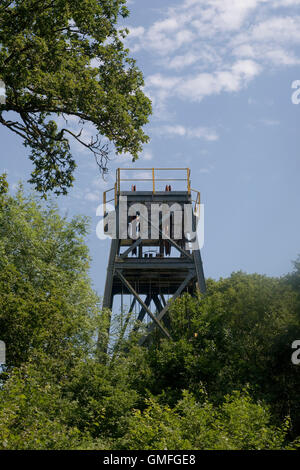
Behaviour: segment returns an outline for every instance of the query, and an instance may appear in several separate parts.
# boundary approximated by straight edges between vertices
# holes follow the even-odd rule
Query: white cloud
[[[169,68],[174,69],[181,69],[194,63],[198,60],[198,56],[193,53],[188,53],[185,55],[180,55],[176,56],[170,60],[169,64]]]
[[[170,77],[164,76],[159,73],[149,76],[147,79],[147,85],[150,86],[156,87],[167,91],[171,90],[174,86],[180,82],[180,78],[174,77]]]
[[[268,127],[272,127],[280,125],[280,121],[272,119],[265,118],[261,118],[259,122],[264,125]]]
[[[144,151],[140,158],[141,160],[150,161],[153,159],[153,155],[151,151],[147,150],[149,151]]]
[[[251,58],[261,62],[261,61],[268,62],[275,66],[292,66],[300,64],[300,59],[295,55],[293,51],[289,51],[279,46],[274,48],[274,45],[270,44],[262,45],[258,48],[255,47],[248,44],[244,44],[234,49],[233,54],[240,58],[251,57]]]
[[[252,26],[249,30],[238,35],[230,41],[233,46],[233,55],[242,58],[250,58],[259,62],[264,66],[270,64],[277,67],[286,66],[294,66],[300,64],[300,58],[293,49],[295,45],[300,44],[300,16],[273,17],[273,16]]]
[[[300,5],[300,0],[275,0],[273,4],[273,8],[286,7],[290,7]]]
[[[267,0],[185,0],[181,6],[168,8],[166,18],[155,22],[143,34],[133,35],[129,40],[139,37],[140,45],[143,49],[153,50],[161,55],[165,55],[178,49],[184,45],[189,45],[200,37],[207,39],[219,33],[225,33],[239,30],[245,21],[248,15],[260,4],[264,4]]]
[[[259,4],[263,4],[267,0],[221,0],[223,1],[215,0],[200,0],[194,3],[199,6],[198,17],[194,22],[195,25],[213,34],[220,32],[238,31],[241,27],[250,13],[254,11]],[[188,7],[188,2],[186,2],[186,3]]]
[[[215,48],[207,44],[203,44],[201,47],[195,50],[189,50],[183,54],[176,55],[171,57],[169,61],[165,60],[164,64],[167,68],[176,70],[178,71],[197,63],[197,68],[201,68],[201,63],[204,68],[208,65],[212,65],[216,66],[222,63],[220,56],[216,52]]]
[[[265,20],[255,23],[249,30],[238,35],[234,38],[233,43],[243,43],[247,41],[262,43],[269,41],[273,44],[284,43],[291,44],[300,42],[300,16],[273,16]]]
[[[158,74],[148,77],[147,84],[151,88],[156,87],[161,98],[175,96],[192,101],[201,101],[206,96],[214,94],[218,94],[223,91],[232,92],[240,90],[246,84],[260,73],[260,65],[251,60],[238,60],[230,68],[217,71],[213,73],[202,73],[186,77],[168,77]]]
[[[162,136],[174,136],[191,138],[202,139],[208,141],[215,141],[219,139],[219,137],[215,130],[207,127],[202,127],[192,128],[186,127],[182,125],[165,125],[158,128],[154,128],[153,131],[155,133]]]
[[[102,195],[98,192],[88,192],[84,197],[85,200],[92,202],[96,202],[96,201],[100,202],[100,198]]]
[[[209,141],[215,141],[219,139],[219,137],[215,130],[204,127],[200,127],[192,129],[187,129],[187,133],[188,137],[202,139]]]
[[[112,187],[115,181],[114,177],[115,176],[110,173],[107,175],[109,176],[104,179],[100,174],[99,172],[99,176],[93,179],[91,183],[91,186],[97,188],[97,190],[102,191],[104,191]]]
[[[138,48],[150,53],[159,67],[159,72],[146,77],[146,92],[153,98],[155,109],[161,114],[167,99],[174,96],[193,101],[200,101],[206,96],[227,92],[237,92],[270,66],[275,67],[295,66],[300,63],[299,50],[295,47],[300,44],[300,18],[297,8],[300,4],[300,0],[184,0],[181,4],[165,10],[165,17],[146,28],[140,27],[132,28],[133,32],[129,41],[130,47]]]
[[[282,49],[273,49],[275,50],[270,50],[266,52],[265,57],[271,61],[274,65],[278,65],[278,66],[282,65],[291,66],[297,65],[300,63],[300,59],[293,54],[295,53],[291,53]]]
[[[145,32],[145,28],[141,26],[137,27],[128,27],[129,31],[130,39],[137,38],[141,38],[144,34]]]

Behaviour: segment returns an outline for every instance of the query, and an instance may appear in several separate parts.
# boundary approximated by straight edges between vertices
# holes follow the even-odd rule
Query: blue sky
[[[292,103],[292,82],[300,79],[300,0],[163,0],[131,0],[128,5],[132,13],[125,23],[131,32],[126,41],[145,77],[145,91],[153,101],[154,112],[146,129],[151,139],[137,163],[133,164],[128,156],[116,157],[111,163],[111,172],[105,183],[98,174],[93,158],[77,146],[73,147],[78,165],[75,184],[69,195],[58,199],[61,211],[71,215],[81,213],[91,217],[91,235],[87,238],[93,260],[91,270],[94,285],[100,295],[103,293],[109,242],[97,240],[95,232],[97,222],[96,209],[102,197],[102,191],[113,186],[115,168],[119,166],[152,167],[191,167],[192,187],[200,190],[205,209],[205,243],[202,255],[206,277],[216,278],[227,276],[233,271],[239,270],[279,276],[292,270],[292,262],[300,252],[300,157],[299,153],[300,106]],[[27,152],[19,138],[0,127],[1,151],[0,172],[7,171],[12,188],[21,180],[29,179],[31,168]]]

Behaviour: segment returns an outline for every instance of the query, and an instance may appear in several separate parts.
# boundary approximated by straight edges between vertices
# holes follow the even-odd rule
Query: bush
[[[187,449],[196,450],[240,450],[283,449],[285,445],[285,440],[289,426],[289,419],[285,420],[281,427],[276,427],[271,424],[271,415],[269,409],[261,403],[254,403],[247,392],[243,390],[243,393],[235,392],[231,396],[226,396],[223,404],[219,407],[215,407],[207,401],[199,404],[189,392],[184,392],[184,396],[172,410],[168,405],[161,406],[154,398],[147,400],[148,407],[142,412],[136,409],[131,419],[128,432],[125,437],[117,441],[116,449],[153,450],[183,450]]]

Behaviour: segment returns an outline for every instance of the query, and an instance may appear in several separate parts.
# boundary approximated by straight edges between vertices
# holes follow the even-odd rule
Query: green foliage
[[[36,349],[54,357],[76,357],[87,353],[92,346],[91,339],[97,327],[98,299],[92,290],[88,276],[89,256],[83,239],[87,229],[87,220],[83,218],[75,218],[70,222],[59,216],[57,208],[51,204],[47,207],[42,207],[38,201],[31,197],[26,198],[20,189],[15,199],[7,196],[0,215],[0,336],[7,346],[7,364],[16,366],[29,359]]]
[[[300,255],[297,260],[294,263],[294,271],[290,274],[287,277],[287,283],[292,286],[293,289],[297,292],[298,296],[299,305],[298,312],[300,317]]]
[[[2,174],[1,176],[0,174],[0,196],[7,193],[8,191],[8,183],[6,179],[6,174]]]
[[[0,374],[0,449],[294,449],[299,448],[300,416],[298,393],[300,386],[299,367],[291,363],[291,343],[300,336],[299,260],[290,276],[278,279],[235,272],[230,278],[217,281],[208,280],[207,295],[184,295],[170,307],[171,342],[154,333],[152,346],[146,349],[137,345],[140,332],[127,336],[124,329],[126,320],[122,314],[114,318],[110,354],[105,356],[103,349],[106,338],[108,312],[99,310],[99,300],[92,289],[88,275],[89,257],[84,241],[87,230],[87,219],[79,217],[68,220],[60,216],[56,207],[24,194],[21,187],[14,198],[8,194],[4,175],[0,181],[0,337],[7,345],[7,364]],[[130,325],[135,319],[127,317]]]
[[[6,86],[6,102],[0,106],[0,123],[20,136],[31,151],[30,157],[34,165],[30,182],[34,184],[36,189],[44,194],[50,190],[65,194],[72,184],[75,162],[70,150],[70,139],[74,139],[91,151],[102,171],[106,171],[109,153],[107,144],[101,142],[101,136],[111,141],[118,153],[129,152],[135,160],[148,138],[141,129],[148,121],[148,117],[151,112],[151,102],[143,93],[144,78],[122,42],[128,31],[118,27],[118,21],[128,15],[126,0],[19,0],[0,2],[0,77]],[[82,137],[82,132],[63,124],[69,120],[77,122],[82,131],[87,124],[93,126],[94,136],[88,141]],[[9,111],[13,111],[16,117],[14,122],[5,115]]]
[[[72,378],[65,388],[69,397],[73,397],[76,402],[76,406],[72,414],[71,421],[72,425],[78,427],[80,430],[89,432],[93,438],[99,438],[104,434],[106,438],[119,437],[123,433],[126,426],[126,421],[130,414],[132,408],[137,404],[138,398],[138,394],[131,386],[129,378],[130,373],[129,368],[129,362],[125,361],[112,367],[91,360],[87,360],[79,363],[72,373]]]
[[[187,449],[210,450],[244,450],[279,449],[284,447],[285,436],[289,427],[288,419],[279,429],[270,424],[271,418],[269,411],[263,404],[254,404],[246,391],[242,394],[237,392],[225,397],[225,402],[219,407],[215,407],[209,402],[198,403],[191,394],[185,392],[182,400],[172,409],[167,405],[163,406],[153,399],[148,400],[148,406],[143,412],[136,410],[130,421],[128,432],[124,437],[116,443],[116,448],[146,450],[183,450]]]
[[[291,359],[292,350],[291,345],[294,340],[300,338],[300,329],[298,295],[299,291],[291,285],[291,280],[269,278],[265,276],[236,273],[227,279],[222,279],[218,282],[208,281],[208,290],[206,296],[192,297],[185,295],[174,304],[171,310],[172,335],[174,342],[163,341],[158,349],[157,344],[149,353],[149,359],[155,378],[152,392],[156,394],[161,390],[171,389],[166,398],[170,404],[174,404],[179,398],[182,389],[189,389],[196,394],[199,383],[204,384],[211,399],[217,403],[223,400],[224,395],[250,384],[253,395],[258,399],[263,399],[272,405],[273,412],[279,417],[291,416],[294,434],[300,434],[300,413],[298,395],[300,384],[299,369],[292,364]]]
[[[0,391],[0,448],[17,450],[26,449],[45,449],[54,450],[78,448],[81,442],[87,438],[75,427],[71,427],[66,423],[66,418],[71,411],[73,404],[61,395],[61,387],[57,384],[53,383],[53,379],[47,371],[43,369],[44,375],[32,364],[28,363],[19,369],[14,370],[9,379]]]

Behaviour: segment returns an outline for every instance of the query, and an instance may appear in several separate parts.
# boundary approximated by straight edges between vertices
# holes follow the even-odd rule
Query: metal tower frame
[[[190,250],[182,239],[176,239],[175,230],[174,204],[183,210],[184,206],[192,207],[192,224],[196,226],[196,215],[200,210],[200,193],[190,188],[190,169],[156,169],[152,168],[136,169],[117,169],[116,183],[114,188],[105,192],[103,196],[104,210],[104,224],[108,231],[109,220],[114,221],[115,232],[111,242],[103,302],[103,308],[112,310],[115,295],[131,294],[133,299],[122,330],[124,335],[132,311],[135,305],[140,304],[140,309],[137,319],[142,322],[146,315],[153,321],[147,325],[146,333],[140,340],[141,345],[146,344],[153,330],[157,327],[164,337],[171,338],[168,328],[168,319],[167,314],[171,304],[185,291],[193,292],[198,288],[203,294],[206,288],[200,248]],[[139,182],[142,181],[151,181],[152,191],[136,190],[136,185],[131,186],[131,191],[120,190],[122,182]],[[164,191],[157,191],[156,185],[171,181],[185,181],[186,187],[184,191],[172,191],[171,186],[167,184]],[[121,178],[121,171],[133,171],[150,171],[151,178]],[[159,223],[155,225],[151,219],[152,209],[156,205],[170,209],[164,216],[160,214]],[[178,171],[185,172],[185,178],[157,178],[155,173],[163,170],[169,172]],[[134,209],[142,204],[149,210],[147,218]],[[109,213],[106,209],[107,204],[113,200],[115,204],[114,211]],[[146,238],[141,232],[140,227],[143,217],[146,224]],[[129,226],[134,227],[135,237],[129,236]],[[185,233],[185,220],[182,216],[181,223],[182,233]],[[121,213],[123,200],[126,206],[125,216]],[[115,191],[113,199],[108,200],[108,196],[111,191]],[[165,299],[165,295],[173,295],[168,303]],[[157,237],[153,239],[151,230],[156,230]],[[149,248],[155,249],[155,256],[149,252]],[[150,309],[151,303],[155,306],[155,313]],[[132,208],[136,214],[132,216]],[[124,224],[121,228],[122,216]],[[193,199],[194,192],[197,196]]]

